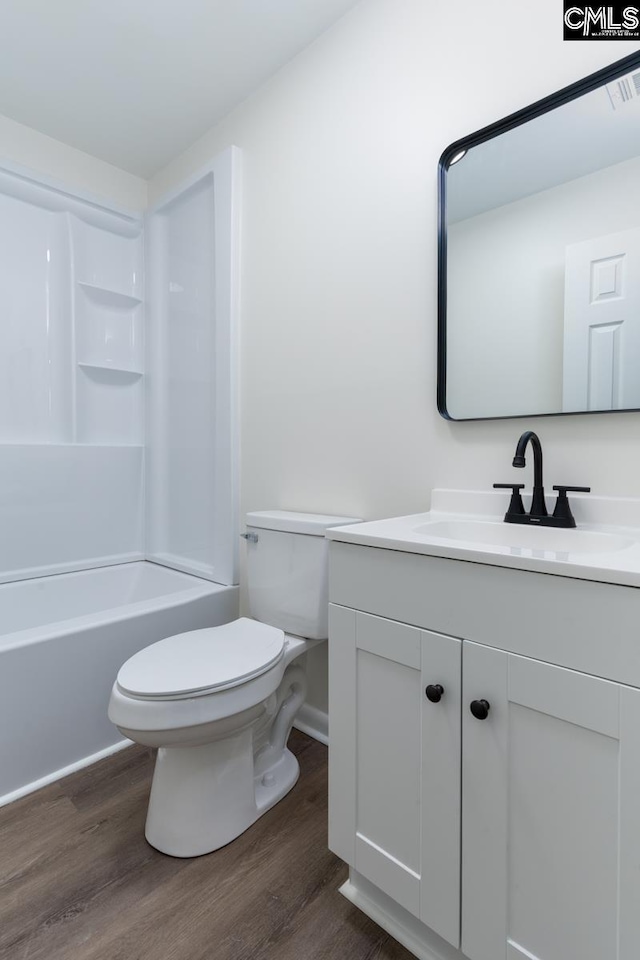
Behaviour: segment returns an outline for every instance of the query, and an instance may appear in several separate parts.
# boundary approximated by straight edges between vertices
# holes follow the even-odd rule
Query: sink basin
[[[577,529],[567,529],[529,525],[509,524],[502,522],[478,520],[454,520],[430,521],[416,526],[413,531],[416,535],[435,540],[459,544],[474,545],[490,549],[507,549],[533,555],[538,552],[558,554],[587,554],[616,552],[630,547],[634,542],[631,538],[618,535]]]

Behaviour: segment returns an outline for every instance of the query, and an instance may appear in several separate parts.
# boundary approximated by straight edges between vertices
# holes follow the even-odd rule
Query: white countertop
[[[372,521],[329,529],[326,536],[331,540],[353,544],[531,571],[548,574],[636,587],[640,587],[640,498],[599,497],[586,494],[569,494],[569,501],[578,526],[574,529],[503,523],[510,496],[509,491],[469,491],[433,490],[431,510],[424,513]],[[547,509],[552,513],[555,495],[547,495]]]

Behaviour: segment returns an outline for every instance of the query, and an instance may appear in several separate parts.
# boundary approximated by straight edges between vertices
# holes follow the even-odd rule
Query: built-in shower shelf
[[[88,298],[98,305],[114,309],[125,310],[131,310],[143,302],[140,298],[111,289],[83,281],[78,281],[78,286],[84,291]]]
[[[102,380],[105,379],[104,375],[113,375],[113,380],[134,380],[143,376],[143,371],[139,369],[122,367],[109,364],[78,362],[78,366],[88,375]]]

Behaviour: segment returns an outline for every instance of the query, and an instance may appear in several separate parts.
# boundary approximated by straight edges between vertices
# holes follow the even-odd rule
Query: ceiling
[[[149,178],[191,144],[358,2],[354,0],[101,0],[3,0],[2,11],[0,71],[0,113],[143,178]]]

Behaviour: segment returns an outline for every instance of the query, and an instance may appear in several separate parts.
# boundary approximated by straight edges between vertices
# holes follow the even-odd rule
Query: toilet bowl
[[[357,521],[345,518],[271,511],[247,515],[250,537],[247,560],[250,606],[260,611],[260,620],[242,618],[227,624],[168,637],[140,651],[120,668],[111,696],[108,715],[123,735],[138,743],[158,748],[145,830],[147,841],[161,852],[180,858],[206,854],[232,841],[291,790],[300,775],[297,760],[287,748],[287,740],[297,712],[306,698],[307,677],[299,657],[327,637],[327,544],[323,532],[329,527]],[[297,633],[286,632],[293,625]]]

